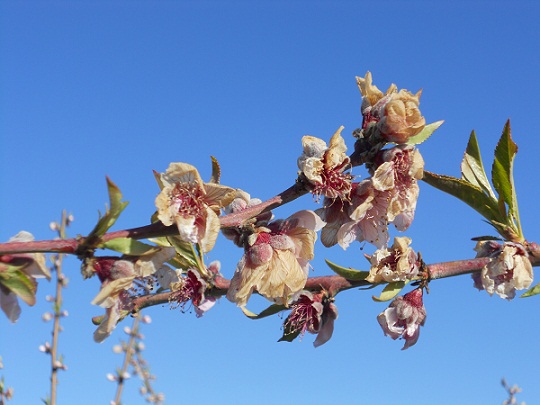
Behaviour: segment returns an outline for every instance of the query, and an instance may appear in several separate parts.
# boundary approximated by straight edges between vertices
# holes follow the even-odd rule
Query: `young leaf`
[[[496,199],[496,197],[489,183],[483,164],[477,139],[474,131],[472,131],[470,136],[465,154],[461,164],[461,170],[463,179],[484,190],[491,198]]]
[[[495,157],[492,168],[492,178],[494,186],[500,197],[508,207],[508,221],[502,221],[512,226],[514,218],[517,222],[518,228],[516,230],[521,237],[521,231],[519,221],[519,216],[513,176],[513,162],[518,149],[511,137],[510,121],[506,122],[502,135],[495,149]]]
[[[535,295],[540,294],[540,283],[539,283],[524,293],[519,297],[523,298],[530,297]]]
[[[0,285],[11,291],[27,304],[32,307],[36,302],[35,294],[37,289],[37,284],[32,281],[25,273],[20,270],[12,268],[8,270],[0,272]]]
[[[333,263],[325,259],[328,266],[337,274],[343,277],[348,280],[357,281],[363,280],[369,275],[369,271],[361,271],[350,268],[346,268]]]
[[[481,188],[472,184],[465,180],[443,175],[438,175],[424,170],[424,176],[422,180],[434,187],[455,197],[461,200],[470,206],[478,212],[491,223],[494,221],[504,222],[499,212],[497,201],[486,195]]]
[[[405,285],[409,283],[409,280],[403,281],[392,282],[386,285],[382,291],[379,297],[373,296],[372,297],[373,300],[379,302],[389,301],[399,294]]]
[[[213,156],[211,156],[212,164],[212,177],[211,175],[210,183],[214,183],[219,184],[220,180],[221,172],[220,166],[217,159]]]
[[[415,145],[423,143],[426,140],[432,135],[434,131],[440,127],[444,122],[445,121],[441,120],[436,122],[426,125],[422,131],[416,135],[409,138],[406,143],[408,145]]]
[[[155,246],[149,245],[133,239],[129,238],[118,238],[111,240],[104,243],[99,247],[101,247],[119,252],[127,255],[134,256],[139,256],[151,253],[152,251],[156,251],[160,249]]]
[[[285,306],[276,304],[272,304],[267,308],[260,313],[256,314],[244,307],[241,307],[242,312],[249,318],[254,320],[257,319],[261,319],[275,314],[286,309]]]

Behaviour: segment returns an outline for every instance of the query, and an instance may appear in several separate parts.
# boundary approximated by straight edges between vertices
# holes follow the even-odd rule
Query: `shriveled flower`
[[[514,298],[517,290],[521,290],[529,288],[533,280],[533,273],[532,266],[525,248],[521,244],[510,242],[505,242],[501,245],[493,241],[480,241],[474,249],[478,252],[476,257],[488,257],[492,259],[481,271],[481,280],[483,288],[491,295],[495,293],[502,298],[509,300]]]
[[[403,231],[407,229],[413,221],[419,192],[418,180],[422,179],[423,173],[424,161],[418,150],[411,146],[401,145],[385,150],[381,153],[380,158],[381,162],[376,169],[373,175],[372,180],[374,187],[380,191],[389,191],[391,194],[387,213],[388,221],[394,224],[398,230]]]
[[[181,277],[178,282],[171,285],[171,289],[173,292],[170,301],[178,303],[183,309],[187,302],[191,301],[195,309],[197,317],[203,316],[205,312],[212,308],[216,302],[216,297],[206,295],[206,290],[210,288],[207,282],[200,276],[199,272],[194,269],[189,269],[185,276]],[[220,261],[213,261],[208,267],[208,271],[214,274],[218,274],[221,266]]]
[[[220,229],[220,222],[218,217],[220,209],[232,202],[236,193],[234,189],[215,183],[204,183],[195,167],[185,163],[171,163],[165,173],[160,174],[159,180],[161,191],[156,199],[159,220],[166,226],[176,224],[181,239],[187,242],[200,244],[203,252],[207,253],[213,248]]]
[[[286,220],[278,220],[271,223],[266,227],[258,227],[250,235],[245,238],[245,252],[238,264],[227,294],[227,298],[239,306],[245,306],[252,293],[256,291],[263,296],[280,304],[287,305],[288,299],[304,287],[308,274],[309,262],[314,256],[314,245],[316,238],[316,231],[322,227],[323,223],[314,212],[305,210],[294,214]]]
[[[45,278],[50,279],[50,273],[46,265],[45,259],[45,255],[41,253],[17,253],[19,254],[0,255],[0,274],[4,272],[8,275],[10,271],[9,267],[15,267],[24,274],[20,275],[28,280],[37,289],[37,278]],[[12,322],[16,322],[20,316],[21,310],[18,301],[19,296],[6,285],[2,284],[3,277],[0,276],[0,306],[7,317]],[[7,242],[30,242],[34,240],[33,234],[26,231],[21,231]],[[35,294],[30,295],[21,295],[20,298],[29,305],[35,305]]]
[[[235,197],[231,203],[224,208],[224,214],[232,214],[239,213],[262,202],[259,198],[251,198],[250,194],[240,189],[237,189]],[[223,228],[222,233],[225,237],[233,241],[237,246],[242,247],[244,243],[243,238],[243,232],[241,228],[231,227],[229,228]],[[266,226],[273,217],[272,211],[267,211],[258,215],[249,222],[250,225],[255,227]]]
[[[371,178],[358,183],[353,189],[351,196],[352,201],[348,209],[349,221],[344,223],[339,229],[336,235],[338,243],[345,250],[353,241],[357,240],[361,242],[366,241],[379,248],[386,247],[389,239],[388,232],[388,209],[391,198],[391,192],[378,190],[374,186]]]
[[[131,301],[133,294],[129,292],[135,289],[134,281],[148,279],[162,267],[165,262],[173,258],[177,252],[171,247],[163,247],[153,253],[135,258],[100,257],[91,259],[87,264],[98,276],[102,284],[100,291],[91,303],[106,308],[106,313],[94,334],[95,342],[101,342],[111,334],[117,323],[125,317],[131,311]]]
[[[384,332],[385,336],[389,336],[393,339],[401,338],[405,339],[405,343],[402,349],[402,351],[414,345],[418,341],[420,330],[420,326],[424,325],[426,317],[426,312],[422,298],[423,293],[422,288],[418,288],[402,296],[396,297],[385,311],[378,315],[377,319]]]
[[[406,143],[409,138],[419,133],[425,126],[425,119],[420,112],[419,107],[421,91],[415,94],[403,89],[398,92],[396,87],[393,83],[384,95],[376,86],[372,85],[372,80],[371,73],[367,72],[365,78],[357,77],[357,83],[362,95],[362,111],[363,119],[362,132],[377,131],[377,135],[386,141],[401,144]]]
[[[413,249],[410,247],[411,239],[407,237],[395,237],[393,246],[389,249],[387,248],[377,250],[371,257],[371,266],[370,273],[366,280],[371,283],[390,282],[403,281],[410,280],[418,275],[419,265],[418,267],[417,256]]]
[[[350,160],[346,153],[347,148],[341,134],[343,126],[335,132],[330,141],[329,147],[322,139],[311,136],[304,136],[302,139],[303,151],[302,155],[298,158],[298,167],[309,183],[313,194],[318,197],[322,195],[329,198],[347,198],[351,188],[352,175],[343,172],[350,168]]]
[[[308,291],[302,291],[291,307],[291,312],[284,323],[284,333],[280,341],[292,341],[298,336],[302,336],[307,332],[318,335],[313,345],[317,347],[327,342],[332,337],[334,326],[334,322],[338,316],[337,308],[332,299],[324,292],[313,294]]]

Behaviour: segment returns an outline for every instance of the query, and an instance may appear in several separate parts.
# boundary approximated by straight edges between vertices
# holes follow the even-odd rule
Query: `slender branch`
[[[121,404],[121,399],[123,390],[125,386],[125,382],[129,365],[131,364],[132,358],[135,352],[135,342],[138,332],[138,328],[140,317],[136,315],[133,322],[132,326],[129,340],[126,346],[125,353],[124,361],[121,369],[118,373],[117,377],[118,381],[117,388],[115,396],[114,404],[119,405]]]

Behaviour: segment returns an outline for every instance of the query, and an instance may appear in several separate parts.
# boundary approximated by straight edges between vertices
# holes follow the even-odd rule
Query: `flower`
[[[194,269],[189,269],[184,277],[180,278],[176,283],[171,284],[171,290],[173,293],[170,300],[176,302],[182,306],[182,309],[190,299],[195,309],[197,317],[203,316],[205,312],[212,308],[216,302],[216,297],[212,296],[206,296],[205,293],[209,288],[208,283],[200,276],[199,272]],[[209,272],[216,275],[219,274],[220,267],[221,265],[219,261],[213,261],[208,267]]]
[[[474,249],[478,252],[476,257],[487,257],[491,258],[490,262],[484,266],[481,272],[481,279],[482,287],[491,295],[496,294],[505,299],[510,300],[515,297],[516,291],[529,288],[533,280],[533,275],[532,266],[525,248],[520,243],[506,242],[502,245],[492,241],[480,241]]]
[[[403,231],[407,229],[413,221],[419,192],[418,182],[423,176],[424,161],[418,150],[411,146],[399,145],[381,152],[380,158],[381,162],[376,169],[373,175],[372,180],[375,189],[382,191],[389,191],[391,194],[387,212],[388,222],[393,223],[399,231]]]
[[[386,248],[377,250],[371,257],[371,265],[370,273],[366,280],[371,283],[390,282],[403,281],[410,280],[417,276],[419,268],[417,260],[417,256],[413,249],[410,247],[411,239],[407,237],[395,237],[393,246],[389,249]]]
[[[414,345],[418,341],[420,330],[420,326],[424,325],[426,317],[426,312],[423,304],[422,297],[423,293],[422,288],[418,288],[402,296],[396,297],[385,311],[378,315],[377,319],[384,332],[385,336],[389,336],[395,340],[400,337],[406,340],[402,350],[404,350]]]
[[[314,256],[314,245],[316,238],[316,233],[324,224],[314,212],[305,210],[294,214],[286,220],[278,220],[271,223],[266,227],[255,228],[251,234],[245,236],[245,252],[238,264],[227,293],[227,298],[239,306],[245,306],[252,293],[256,290],[260,294],[268,299],[286,306],[290,298],[304,287],[308,274],[309,262]]]
[[[297,163],[300,170],[300,174],[304,175],[311,187],[312,193],[316,196],[324,195],[329,198],[339,198],[343,199],[347,197],[351,189],[351,184],[352,176],[344,171],[350,167],[350,160],[346,153],[347,148],[341,134],[344,127],[342,125],[334,134],[331,139],[328,148],[324,141],[318,138],[311,136],[306,136],[302,137],[303,153],[299,158]]]
[[[35,304],[35,291],[37,287],[37,278],[45,278],[50,279],[50,273],[46,265],[45,259],[45,255],[40,253],[19,253],[0,256],[0,306],[7,317],[12,322],[16,322],[20,316],[21,310],[18,301],[18,297],[31,306]],[[2,282],[5,280],[13,280],[18,278],[23,284],[30,283],[32,286],[31,290],[24,293],[12,290],[9,284]],[[7,242],[30,242],[34,240],[33,234],[26,231],[21,231]]]
[[[399,144],[406,143],[409,138],[419,133],[425,126],[425,119],[421,114],[419,107],[419,101],[422,91],[420,90],[415,94],[403,89],[398,92],[397,87],[393,83],[388,89],[384,95],[376,86],[372,85],[372,77],[370,72],[366,72],[365,78],[356,77],[357,83],[362,96],[362,106],[361,110],[363,116],[362,133],[366,133],[370,131],[376,131],[377,135],[387,142],[393,142]]]
[[[101,342],[110,335],[116,326],[131,310],[131,300],[136,287],[134,283],[135,279],[142,281],[153,280],[153,274],[163,267],[165,262],[173,258],[177,252],[171,247],[162,247],[152,253],[135,258],[100,257],[92,258],[86,263],[98,276],[102,284],[100,291],[93,300],[92,304],[101,306],[106,309],[105,316],[100,320],[99,325],[93,336],[96,342]]]
[[[298,336],[302,336],[307,332],[318,335],[313,345],[317,347],[327,342],[332,337],[334,326],[334,322],[338,315],[337,307],[333,302],[333,298],[328,297],[326,292],[314,294],[308,291],[302,291],[291,307],[291,312],[284,322],[284,333],[280,341],[291,341]]]
[[[234,189],[215,183],[204,183],[195,167],[185,163],[171,163],[165,173],[160,174],[159,181],[161,190],[156,199],[156,206],[158,210],[158,218],[166,227],[176,223],[181,239],[187,242],[198,243],[205,254],[213,248],[220,229],[220,222],[218,217],[220,209],[232,202],[236,193]]]

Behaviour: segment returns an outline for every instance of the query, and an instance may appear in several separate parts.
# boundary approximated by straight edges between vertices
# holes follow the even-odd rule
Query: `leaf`
[[[422,180],[434,187],[455,197],[461,200],[470,206],[478,212],[491,223],[494,221],[504,222],[499,212],[497,201],[485,194],[481,188],[472,184],[465,180],[449,176],[432,173],[428,171],[424,171],[424,176]]]
[[[242,312],[249,318],[254,320],[259,319],[260,319],[273,315],[282,311],[286,309],[285,306],[276,304],[272,304],[267,308],[260,313],[256,314],[252,312],[245,307],[241,307]]]
[[[426,125],[421,132],[409,138],[406,143],[408,145],[415,145],[423,143],[426,140],[432,135],[434,131],[438,129],[444,122],[444,120],[442,120]]]
[[[524,298],[533,296],[539,294],[540,294],[540,283],[539,283],[521,295],[520,298]]]
[[[503,130],[502,135],[495,149],[495,156],[492,168],[492,176],[493,184],[501,199],[508,207],[508,221],[503,221],[510,225],[514,225],[515,218],[520,229],[518,208],[513,176],[513,162],[518,149],[516,144],[512,141],[511,134],[510,121],[507,121]],[[521,231],[519,228],[518,232],[521,237]]]
[[[210,182],[213,183],[219,184],[221,175],[221,171],[220,166],[217,159],[213,156],[211,156],[212,164],[212,173],[211,177]]]
[[[289,332],[285,329],[282,336],[278,341],[279,342],[284,342],[282,341],[290,342],[294,341],[301,333],[301,330],[297,330],[293,332]]]
[[[325,260],[328,266],[337,274],[343,277],[348,280],[357,281],[365,280],[365,278],[369,275],[369,271],[361,271],[350,268],[346,268],[333,263],[326,259]]]
[[[177,253],[176,260],[179,268],[187,269],[191,267],[197,267],[198,262],[195,251],[192,244],[188,242],[181,240],[180,237],[175,236],[171,236],[166,238],[170,245],[174,247]]]
[[[0,284],[4,287],[12,292],[28,305],[33,306],[36,302],[36,298],[35,296],[37,288],[37,283],[33,282],[31,278],[27,276],[24,272],[9,265],[7,270],[0,272]]]
[[[479,147],[476,136],[474,131],[472,130],[468,143],[461,165],[461,171],[463,179],[484,190],[491,198],[496,199],[496,197],[492,189],[484,169]]]
[[[83,244],[84,248],[88,248],[92,249],[98,245],[100,239],[116,221],[129,202],[121,202],[122,195],[118,187],[107,177],[107,182],[110,205],[110,208],[106,209],[105,215],[101,216],[93,230],[90,233]]]
[[[388,283],[384,288],[381,293],[380,297],[372,296],[373,301],[382,302],[388,301],[394,298],[403,289],[405,285],[409,283],[409,280],[405,281],[400,281]]]
[[[139,256],[151,253],[155,251],[159,250],[159,248],[155,246],[149,245],[134,239],[130,238],[116,238],[104,243],[99,247],[112,250],[128,255],[133,256]]]

